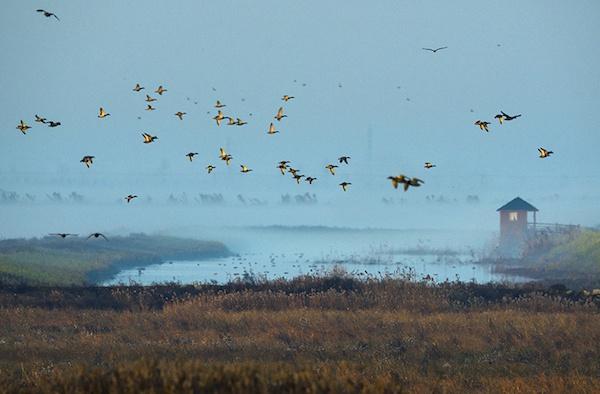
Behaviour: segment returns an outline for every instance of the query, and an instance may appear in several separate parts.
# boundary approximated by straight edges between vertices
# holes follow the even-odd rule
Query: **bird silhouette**
[[[308,176],[310,177],[306,177],[306,179],[305,179],[308,183],[312,185],[312,183],[316,180],[318,179],[313,177]]]
[[[328,164],[325,168],[329,170],[329,172],[333,175],[335,175],[335,168],[339,168],[338,167],[337,165]]]
[[[215,106],[213,107],[217,108],[221,108],[226,107],[226,105],[221,103],[219,100],[216,100]]]
[[[20,120],[20,123],[15,127],[23,133],[21,134],[26,134],[28,129],[32,128],[28,125],[22,120]]]
[[[221,125],[221,121],[225,118],[221,110],[218,110],[218,111],[217,115],[212,118],[216,121],[216,122],[219,127]]]
[[[153,111],[157,109],[150,104],[148,104],[146,108],[147,111]]]
[[[522,116],[523,115],[519,114],[514,116],[507,115],[505,112],[501,111],[500,111],[502,116],[504,117],[504,120],[509,121],[510,121]]]
[[[406,192],[410,186],[416,187],[420,187],[422,183],[424,183],[425,182],[420,179],[413,177],[414,178],[407,179],[405,180],[404,185],[404,191]]]
[[[152,96],[146,95],[146,97],[145,101],[149,103],[152,102],[157,101],[157,99],[150,97]]]
[[[49,236],[57,236],[63,239],[68,238],[66,237],[72,236],[77,237],[78,235],[79,234],[63,233],[50,233]]]
[[[348,187],[349,186],[353,184],[348,182],[347,182],[343,182],[339,184],[342,188],[344,192],[347,191]]]
[[[184,112],[179,111],[174,114],[174,115],[178,117],[179,117],[180,120],[183,120],[183,116],[187,114]]]
[[[144,139],[143,143],[148,144],[153,142],[159,138],[151,135],[147,133],[142,133],[142,135]]]
[[[142,87],[141,87],[139,83],[136,83],[135,87],[132,90],[136,92],[138,92],[146,88]]]
[[[277,167],[280,171],[282,175],[285,175],[287,168],[287,164],[282,162],[280,162]]]
[[[101,237],[108,241],[107,237],[105,236],[101,233],[95,232],[97,233],[93,233],[88,236],[87,239],[93,238],[97,238]]]
[[[352,159],[348,156],[342,156],[338,158],[338,161],[341,165],[341,163],[349,164],[348,161],[350,159]]]
[[[293,177],[297,183],[298,184],[300,184],[301,179],[305,176],[304,175],[300,175],[300,174],[295,173],[294,172]]]
[[[186,153],[186,157],[188,157],[189,161],[192,162],[194,157],[199,154],[196,152],[191,152],[187,154]]]
[[[555,152],[547,150],[544,148],[540,147],[539,149],[538,147],[539,157],[540,158],[546,158],[550,156],[551,154],[555,154],[553,153]]]
[[[39,13],[41,13],[46,17],[48,18],[53,16],[58,20],[60,21],[56,14],[47,11],[42,9],[37,9],[36,11]]]
[[[435,52],[445,49],[449,48],[446,46],[442,47],[440,47],[435,49],[429,48],[422,48],[423,50],[430,51],[433,53],[437,53]]]
[[[212,166],[213,165],[208,165],[206,168],[206,169],[209,175],[216,167]]]
[[[268,134],[272,134],[279,133],[279,131],[275,129],[274,123],[271,122],[269,127]]]
[[[278,121],[281,121],[282,117],[283,118],[288,116],[283,114],[284,110],[283,107],[280,107],[278,110],[277,114],[273,117]]]
[[[290,100],[295,98],[294,96],[284,95],[282,98],[283,101],[288,102]]]
[[[236,125],[238,126],[242,126],[247,124],[248,123],[239,118],[236,118]]]
[[[35,117],[35,122],[37,122],[45,124],[47,121],[47,119],[43,117],[41,117],[36,114]]]
[[[251,172],[253,170],[247,167],[247,166],[242,164],[241,166],[240,164],[241,169],[240,172],[245,173]]]
[[[477,120],[477,121],[473,123],[478,126],[479,126],[480,130],[484,131],[489,132],[488,126],[490,123],[486,121]]]
[[[80,162],[85,164],[87,168],[90,168],[91,164],[93,164],[93,159],[96,157],[94,156],[85,155],[80,161]]]
[[[98,118],[104,118],[108,116],[110,116],[110,114],[106,112],[105,111],[103,107],[100,107],[99,109],[99,113]]]
[[[50,121],[46,123],[49,125],[47,126],[52,128],[57,127],[61,125],[61,122],[57,121]]]
[[[136,195],[132,195],[130,194],[124,198],[127,202],[128,203],[130,203],[130,201],[136,198],[138,198],[138,196]]]
[[[399,184],[401,183],[405,183],[407,180],[406,176],[401,174],[402,175],[394,176],[388,176],[387,179],[391,180],[392,186],[396,189],[397,189]]]
[[[436,165],[431,163],[432,162],[425,162],[424,167],[424,168],[429,169],[434,168],[432,167],[436,167]]]
[[[161,95],[168,90],[166,88],[165,90],[161,84],[155,91],[155,93],[159,94],[160,95]]]
[[[228,124],[228,126],[232,126],[237,124],[234,118],[230,117],[226,117],[228,120],[227,126]]]

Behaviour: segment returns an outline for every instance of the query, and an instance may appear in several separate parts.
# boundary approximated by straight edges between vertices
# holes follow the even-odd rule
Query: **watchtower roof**
[[[529,211],[536,212],[539,210],[529,203],[517,196],[516,198],[496,210],[499,211]]]

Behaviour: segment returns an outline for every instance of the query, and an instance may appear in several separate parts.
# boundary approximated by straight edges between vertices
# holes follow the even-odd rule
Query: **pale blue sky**
[[[588,196],[600,193],[599,118],[600,90],[599,1],[455,1],[301,1],[139,1],[69,2],[6,0],[0,18],[0,79],[2,107],[0,111],[0,189],[32,189],[31,182],[39,182],[44,190],[60,189],[62,178],[69,179],[68,190],[98,187],[115,195],[148,190],[274,194],[315,191],[332,201],[340,196],[337,182],[351,180],[354,198],[377,193],[397,196],[384,178],[400,172],[426,179],[426,186],[404,197],[421,199],[427,193],[498,194],[500,199],[522,194]],[[320,178],[313,188],[298,185],[276,172],[275,162],[289,158],[307,174]],[[211,119],[216,98],[224,102],[229,112],[250,122],[245,127],[217,127]],[[282,133],[271,137],[265,132],[285,93],[297,97],[285,105],[288,116],[278,126]],[[352,156],[351,165],[333,180],[322,167],[344,153]],[[157,112],[146,113],[143,93],[161,84],[169,90],[156,104]],[[35,113],[63,122],[63,127],[51,129],[32,122]],[[235,159],[228,170],[217,160],[218,147],[226,145]],[[492,117],[500,110],[524,116],[500,127]],[[142,130],[159,136],[159,142],[148,147],[141,143]],[[493,121],[490,134],[484,134],[472,123],[478,119]],[[79,161],[85,153],[97,156],[95,166],[88,171]],[[544,161],[536,156],[539,145],[553,150],[555,155]],[[24,137],[15,127],[21,118],[34,127]],[[34,11],[40,7],[56,13],[62,20],[47,19]],[[219,166],[211,178],[201,170],[208,162]],[[190,151],[200,152],[197,162],[190,164],[183,155]],[[247,176],[236,173],[243,162],[255,170]],[[103,105],[112,116],[101,120],[97,118],[98,107]],[[430,172],[421,168],[424,161],[433,161],[439,166]],[[373,152],[369,161],[367,129],[373,134]],[[172,116],[178,109],[189,113],[183,122]],[[433,55],[421,47],[450,47]],[[147,88],[140,94],[130,91],[137,81]]]

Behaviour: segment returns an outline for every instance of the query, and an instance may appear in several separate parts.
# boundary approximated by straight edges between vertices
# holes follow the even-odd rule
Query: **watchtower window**
[[[518,221],[518,212],[509,212],[509,221]]]

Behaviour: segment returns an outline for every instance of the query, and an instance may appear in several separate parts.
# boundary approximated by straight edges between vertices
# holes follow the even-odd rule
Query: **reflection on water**
[[[430,279],[437,281],[454,280],[484,282],[512,281],[517,282],[527,279],[498,273],[489,265],[472,264],[477,259],[475,250],[481,250],[483,237],[479,234],[433,231],[358,230],[261,228],[257,229],[230,229],[220,235],[227,245],[239,254],[231,257],[198,261],[169,261],[159,264],[122,271],[106,284],[137,282],[143,284],[173,281],[184,283],[205,282],[223,283],[231,280],[255,277],[268,279],[281,278],[290,278],[306,274],[323,274],[338,266],[358,277],[405,276],[415,280]]]

